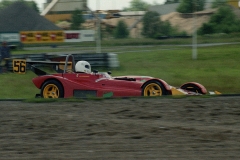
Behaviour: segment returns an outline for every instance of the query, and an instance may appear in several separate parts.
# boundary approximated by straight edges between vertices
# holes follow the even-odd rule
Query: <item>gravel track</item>
[[[12,101],[4,101],[0,102],[0,106],[1,110],[0,115],[0,160],[11,159],[61,159],[59,160],[84,159],[115,159],[139,159],[162,159],[166,160],[171,159],[192,159],[197,160],[204,159],[240,159],[240,98],[236,96],[234,97],[222,97],[200,98],[196,97],[180,98],[140,98],[118,99],[90,100],[84,100],[81,102],[61,102],[39,103],[32,103]]]

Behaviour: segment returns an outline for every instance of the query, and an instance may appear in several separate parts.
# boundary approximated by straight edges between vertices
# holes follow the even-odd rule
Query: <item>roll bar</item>
[[[66,56],[64,69],[63,73],[66,73],[68,63],[70,56],[72,59],[72,69],[75,73],[75,60],[73,55],[70,54]]]

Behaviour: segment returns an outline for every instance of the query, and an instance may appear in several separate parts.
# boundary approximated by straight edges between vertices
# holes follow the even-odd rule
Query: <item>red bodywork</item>
[[[156,80],[160,82],[165,88],[168,92],[172,88],[164,81],[163,80],[145,76],[130,76],[112,77],[107,73],[93,73],[89,74],[85,73],[58,73],[56,74],[55,74],[39,76],[33,79],[33,82],[37,88],[41,89],[42,85],[48,80],[52,79],[57,80],[61,83],[64,89],[64,98],[73,97],[75,97],[74,93],[76,92],[74,91],[95,91],[96,95],[93,96],[102,97],[120,97],[137,96],[141,96],[142,94],[142,88],[143,84],[150,80]]]
[[[99,72],[95,71],[92,73],[79,73],[75,72],[75,61],[73,55],[67,55],[65,59],[64,67],[63,72],[54,74],[48,74],[32,65],[31,70],[39,76],[35,78],[34,77],[33,82],[37,88],[41,89],[41,96],[46,84],[53,82],[60,88],[61,95],[60,97],[68,98],[71,97],[87,97],[91,96],[98,97],[128,97],[132,96],[134,97],[138,96],[142,96],[144,88],[153,82],[157,83],[163,87],[164,93],[163,95],[198,95],[207,93],[205,87],[200,84],[195,82],[185,83],[181,87],[177,88],[169,85],[164,80],[147,76],[127,76],[111,77],[108,73],[104,72]],[[61,62],[45,61],[47,62],[35,61],[29,61],[26,63],[35,64],[35,63],[42,64],[51,64],[58,65],[62,64]],[[68,71],[69,61],[73,62],[72,63],[71,73],[66,72]],[[154,89],[150,87],[151,93],[155,93]],[[55,91],[49,91],[50,94],[53,93],[55,94]],[[58,71],[58,66],[55,71]],[[64,58],[63,56],[59,58]]]

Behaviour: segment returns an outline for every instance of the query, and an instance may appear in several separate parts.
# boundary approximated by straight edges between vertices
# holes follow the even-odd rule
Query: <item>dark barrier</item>
[[[92,67],[101,67],[114,68],[119,67],[119,63],[118,59],[117,54],[113,53],[89,53],[85,54],[73,54],[75,61],[75,62],[80,61],[82,60],[87,61],[91,64]],[[65,59],[66,55],[46,55],[46,58],[52,61],[65,61]]]
[[[114,68],[119,67],[119,63],[118,59],[117,54],[113,53],[88,53],[86,54],[73,54],[75,61],[76,62],[82,60],[88,61],[91,65],[93,67],[101,67]],[[38,54],[26,54],[16,55],[12,55],[11,59],[24,59],[34,61],[65,61],[65,59],[66,55],[62,54],[61,55],[57,54],[53,54],[42,53]],[[9,62],[8,70],[11,71],[13,70],[12,60],[8,60]],[[29,67],[28,68],[29,70]]]
[[[11,58],[13,59],[24,59],[34,61],[45,61],[46,59],[46,54],[44,53],[40,53],[42,54],[26,54],[12,55]],[[6,60],[9,62],[7,68],[7,70],[11,71],[13,70],[13,66],[12,61],[10,58],[10,60]],[[27,68],[29,69],[30,67],[28,66]]]
[[[160,36],[156,38],[158,39],[162,39],[160,40],[169,39],[173,39],[182,38],[180,39],[185,38],[190,38],[193,36]]]

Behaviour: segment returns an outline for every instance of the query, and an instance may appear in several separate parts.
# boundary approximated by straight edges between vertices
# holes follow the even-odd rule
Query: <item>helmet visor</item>
[[[85,65],[85,68],[90,69],[90,66],[89,65]]]

